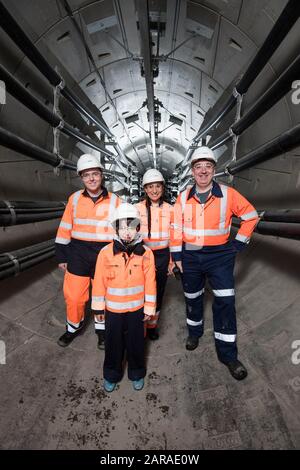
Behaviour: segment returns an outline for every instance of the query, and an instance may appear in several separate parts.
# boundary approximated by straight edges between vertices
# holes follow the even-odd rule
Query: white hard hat
[[[207,146],[204,146],[197,148],[194,152],[191,159],[191,165],[192,165],[198,160],[207,160],[211,161],[216,164],[217,162],[217,160],[215,156],[213,151],[208,147]]]
[[[78,159],[77,164],[77,174],[79,175],[81,171],[88,169],[95,168],[99,168],[103,171],[103,166],[101,165],[99,160],[96,156],[89,154],[84,154]]]
[[[163,175],[158,170],[154,169],[148,169],[143,176],[142,184],[144,187],[147,183],[148,184],[156,182],[160,182],[164,183],[165,181]]]
[[[123,203],[115,210],[111,219],[111,225],[112,223],[113,227],[117,220],[126,219],[136,219],[139,223],[140,221],[140,215],[138,210],[134,205],[127,203]]]

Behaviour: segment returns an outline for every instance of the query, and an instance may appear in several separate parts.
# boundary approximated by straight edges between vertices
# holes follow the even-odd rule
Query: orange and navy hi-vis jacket
[[[196,196],[196,186],[190,187],[181,193],[178,197],[175,204],[175,223],[181,228],[182,240],[185,244],[186,249],[195,249],[207,246],[213,246],[225,244],[228,240],[230,233],[232,217],[235,216],[241,219],[241,224],[235,239],[239,242],[246,244],[249,243],[252,233],[259,219],[255,209],[246,198],[233,188],[213,181],[213,185],[211,195],[203,206]],[[176,253],[172,253],[173,260],[178,262],[181,258],[181,251],[177,251]]]
[[[114,237],[114,231],[110,223],[114,210],[118,207],[121,201],[115,194],[110,193],[103,187],[103,191],[98,200],[94,203],[91,197],[87,195],[85,190],[80,190],[72,194],[69,199],[59,226],[55,243],[62,246],[67,246],[72,239],[80,240],[84,242],[97,242],[108,243],[112,241]]]
[[[150,205],[151,215],[151,236],[149,239],[148,228],[148,214],[145,200],[135,205],[139,211],[141,219],[141,226],[140,233],[143,239],[145,245],[149,247],[153,251],[169,247],[171,253],[181,247],[181,240],[180,235],[177,231],[176,227],[174,224],[174,211],[172,206],[164,201],[159,207]]]
[[[151,250],[140,242],[135,245],[133,252],[129,256],[123,245],[117,239],[115,241],[104,247],[101,251],[98,256],[92,292],[92,309],[94,314],[103,314],[105,309],[117,313],[132,312],[144,308],[144,314],[151,316],[155,315],[156,305],[156,294],[155,265],[154,256]]]

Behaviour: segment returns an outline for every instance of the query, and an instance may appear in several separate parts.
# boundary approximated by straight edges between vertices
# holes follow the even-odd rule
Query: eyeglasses
[[[131,225],[127,226],[119,227],[119,231],[127,232],[136,231],[137,229],[137,225]]]
[[[92,172],[90,173],[85,173],[81,175],[82,179],[85,180],[93,178],[97,179],[98,177],[99,179],[102,174],[101,172]]]
[[[201,162],[203,163],[198,163],[194,165],[193,169],[197,170],[201,168],[206,168],[204,169],[212,170],[214,168],[214,164],[209,162]]]

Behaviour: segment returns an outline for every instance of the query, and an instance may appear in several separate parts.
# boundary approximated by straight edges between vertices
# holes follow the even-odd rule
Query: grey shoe
[[[143,378],[136,380],[132,381],[133,387],[134,390],[139,391],[143,389],[144,385],[144,378]]]
[[[106,392],[110,393],[115,390],[115,388],[117,384],[112,382],[107,381],[109,380],[104,379],[104,388]]]

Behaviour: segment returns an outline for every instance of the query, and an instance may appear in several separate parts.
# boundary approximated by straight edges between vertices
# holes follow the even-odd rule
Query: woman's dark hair
[[[145,197],[147,213],[148,227],[148,237],[150,240],[151,236],[151,200],[147,194],[146,193]],[[163,191],[162,195],[159,200],[159,206],[161,206],[163,204],[164,200],[164,195],[165,189],[163,184]]]

